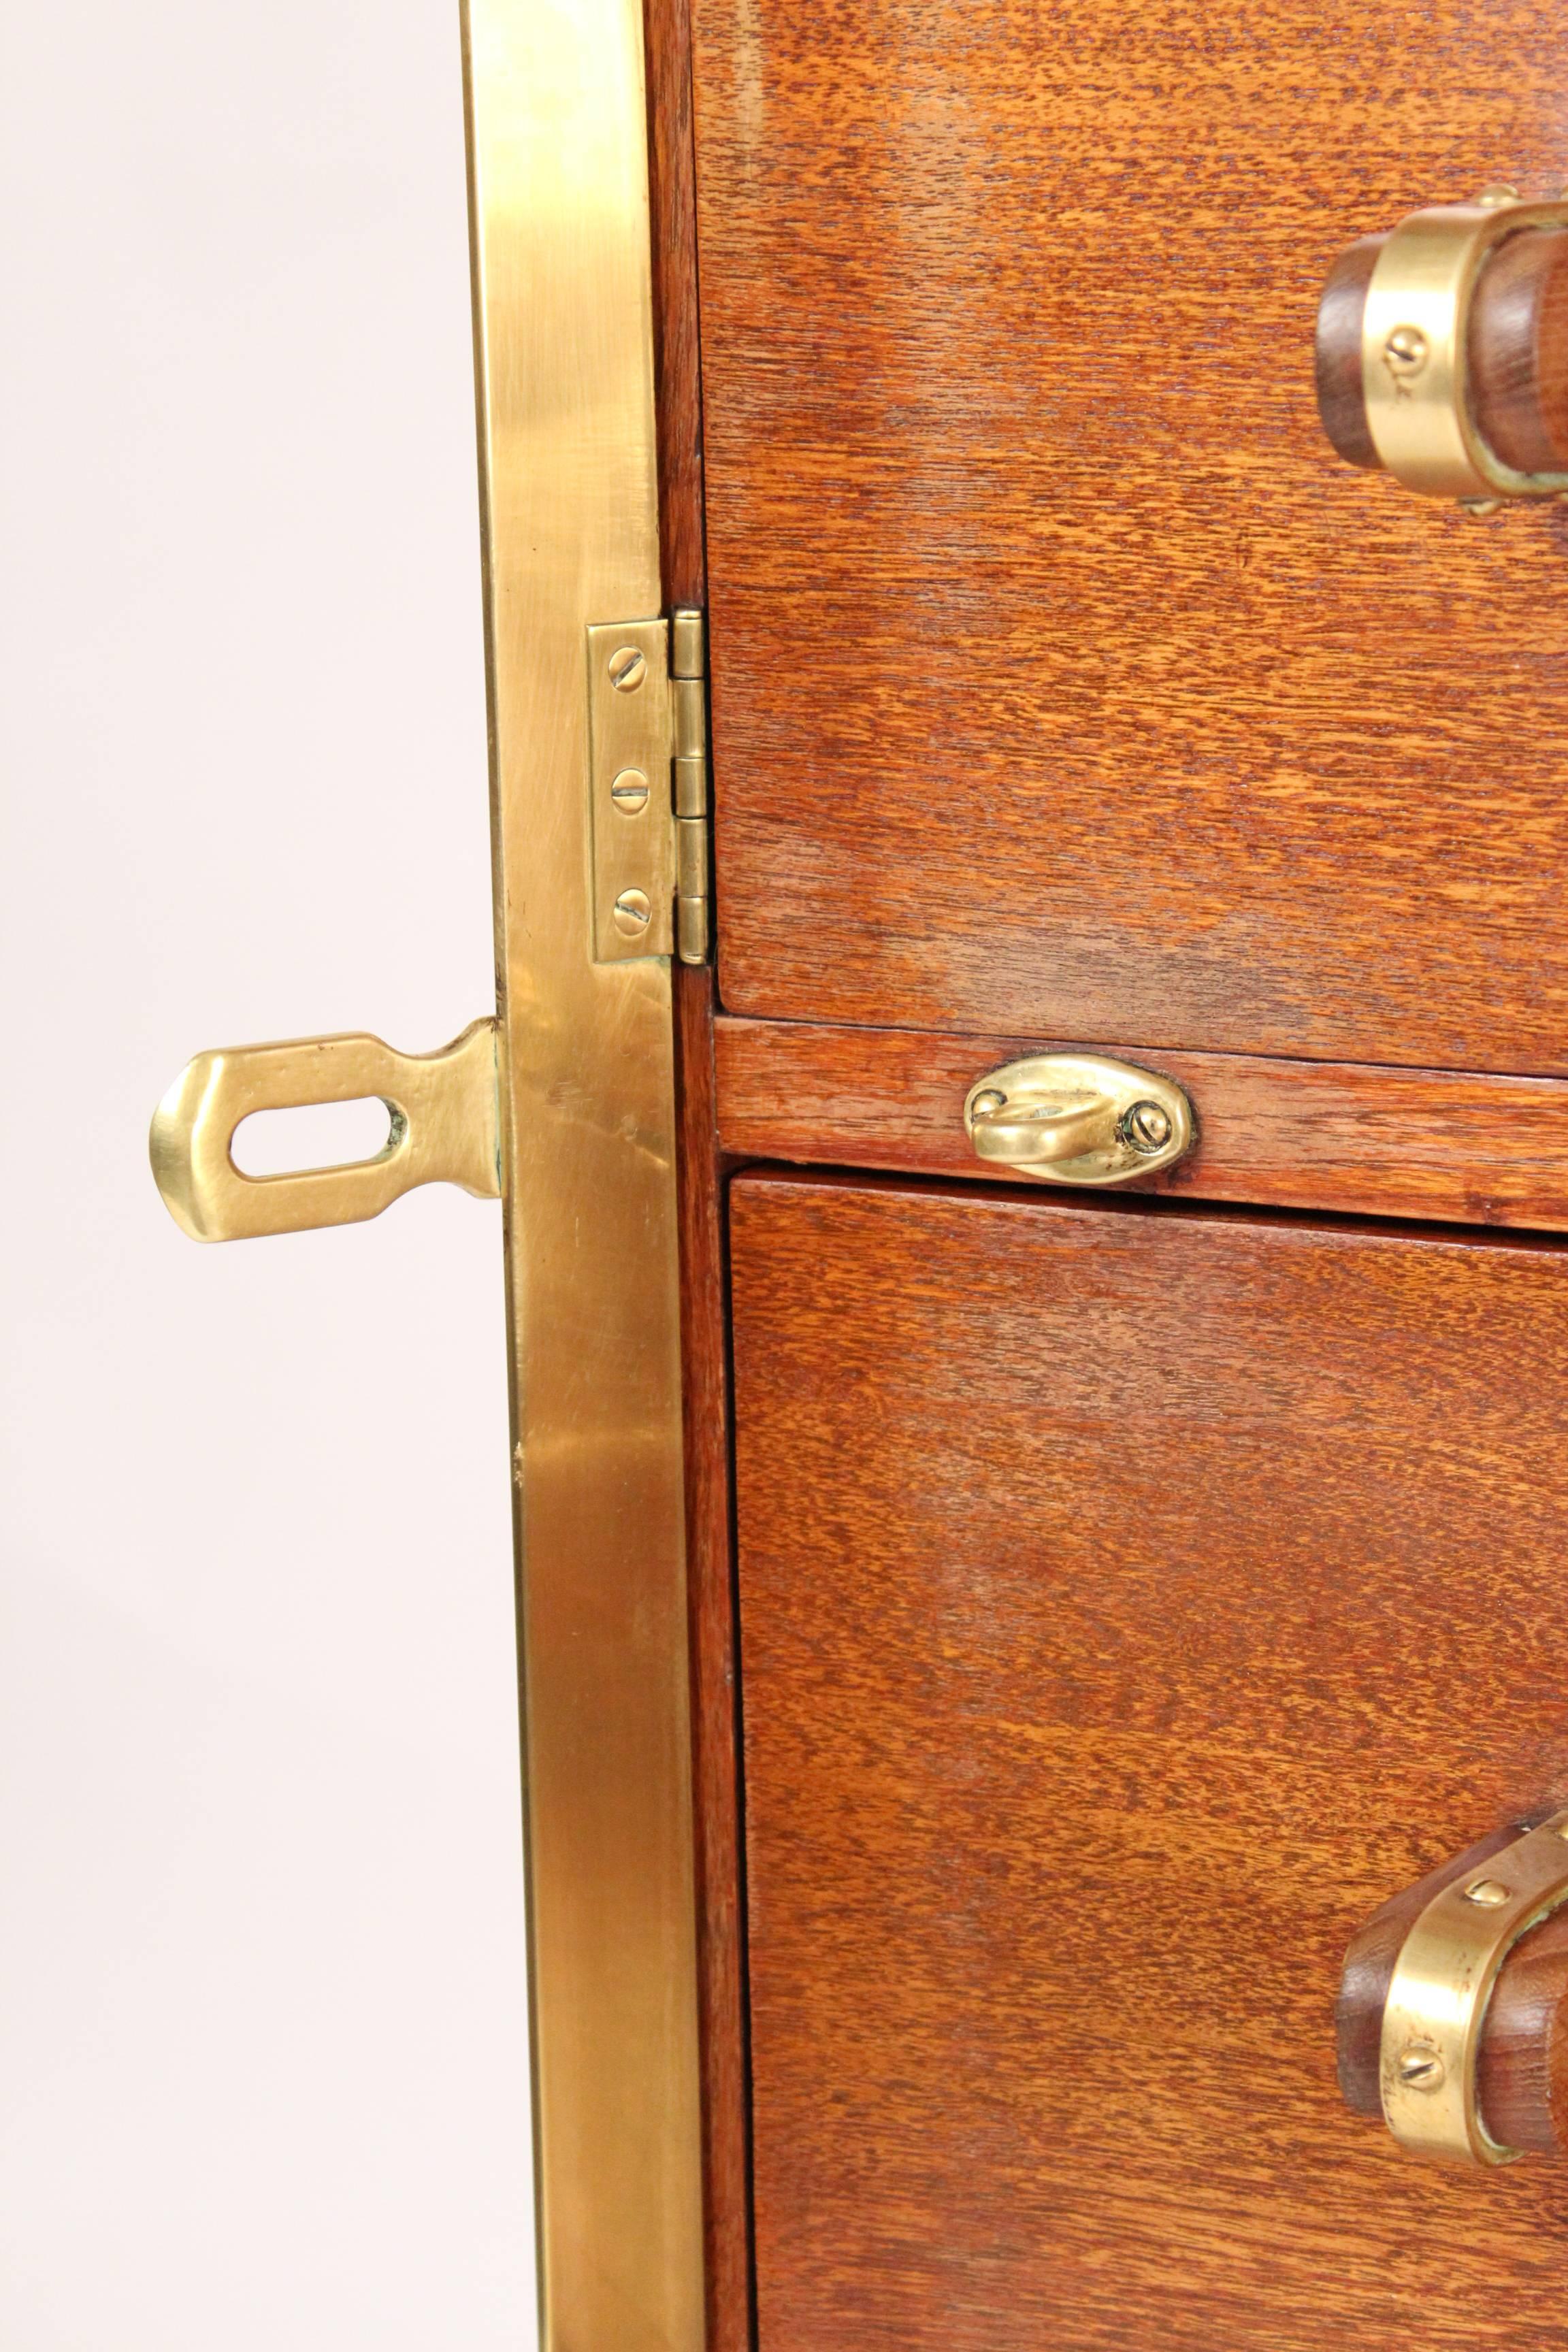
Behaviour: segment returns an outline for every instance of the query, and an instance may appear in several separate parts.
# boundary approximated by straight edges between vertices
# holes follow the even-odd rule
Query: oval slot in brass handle
[[[1197,1134],[1191,1105],[1183,1089],[1167,1077],[1100,1055],[1059,1054],[1020,1060],[991,1072],[972,1086],[964,1103],[964,1125],[977,1157],[1035,1181],[1068,1185],[1110,1185],[1149,1175],[1173,1164],[1192,1148]]]
[[[1511,188],[1493,187],[1468,204],[1426,206],[1384,235],[1363,237],[1339,256],[1329,276],[1319,311],[1316,343],[1319,411],[1324,429],[1338,453],[1353,465],[1384,468],[1410,490],[1489,511],[1498,501],[1568,494],[1568,202],[1523,203]]]
[[[500,1197],[496,1021],[476,1021],[451,1045],[428,1055],[403,1055],[371,1035],[351,1034],[205,1053],[194,1058],[160,1103],[152,1124],[149,1152],[163,1203],[187,1235],[205,1242],[248,1238],[368,1220],[417,1184],[450,1181],[478,1197]],[[363,1162],[266,1177],[247,1177],[234,1163],[230,1146],[238,1125],[254,1112],[349,1101],[367,1097],[384,1100],[393,1126],[385,1149]]]

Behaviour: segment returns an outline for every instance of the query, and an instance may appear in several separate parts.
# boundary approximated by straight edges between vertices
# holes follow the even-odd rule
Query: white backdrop
[[[410,1050],[440,1045],[491,1003],[483,710],[458,23],[454,0],[58,0],[7,11],[0,79],[5,217],[4,807],[0,920],[5,1014],[0,1689],[0,2341],[20,2352],[512,2352],[532,2341],[522,1933],[499,1212],[440,1188],[342,1232],[203,1250],[178,1234],[152,1188],[144,1132],[156,1097],[197,1047],[363,1026]]]

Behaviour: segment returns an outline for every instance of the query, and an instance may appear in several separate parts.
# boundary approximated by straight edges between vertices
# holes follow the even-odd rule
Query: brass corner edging
[[[498,953],[507,1083],[502,1098],[535,2074],[535,2164],[542,2352],[700,2352],[705,2336],[695,1895],[686,1608],[672,971],[668,952],[597,960],[584,646],[595,626],[662,613],[656,462],[647,139],[641,0],[467,0],[465,21]]]

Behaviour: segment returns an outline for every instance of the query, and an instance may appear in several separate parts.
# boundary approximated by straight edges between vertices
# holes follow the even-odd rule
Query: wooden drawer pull
[[[1554,2089],[1568,2053],[1560,2047],[1559,2020],[1568,2014],[1568,1809],[1531,1828],[1508,1830],[1481,1842],[1384,1906],[1353,1940],[1346,1958],[1337,2013],[1341,2087],[1356,2112],[1381,2116],[1409,2152],[1439,2161],[1496,2166],[1531,2149],[1557,2153],[1561,2143]]]
[[[1468,204],[1429,207],[1410,215],[1389,234],[1362,238],[1336,259],[1322,295],[1317,327],[1318,400],[1322,425],[1338,453],[1354,465],[1385,468],[1408,488],[1486,510],[1501,499],[1568,494],[1568,203],[1521,204],[1512,189],[1495,188]]]

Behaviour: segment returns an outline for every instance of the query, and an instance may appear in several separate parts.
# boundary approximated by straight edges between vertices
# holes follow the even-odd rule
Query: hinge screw
[[[638,814],[646,806],[649,797],[649,786],[646,775],[635,768],[627,768],[616,776],[611,786],[611,798],[616,808],[626,814]]]
[[[1438,2090],[1444,2082],[1446,2071],[1442,2058],[1430,2043],[1411,2043],[1400,2053],[1397,2064],[1399,2081],[1403,2086],[1430,2094]]]
[[[1163,1106],[1152,1100],[1142,1100],[1131,1105],[1121,1119],[1120,1129],[1123,1140],[1136,1151],[1151,1155],[1163,1149],[1170,1140],[1173,1130],[1171,1118]]]
[[[614,918],[616,929],[623,936],[637,937],[646,930],[651,919],[651,906],[647,896],[638,888],[628,888],[620,894],[615,903]]]
[[[613,686],[617,691],[629,692],[637,690],[646,678],[647,666],[645,656],[638,648],[624,646],[613,654],[608,664],[608,673]]]

